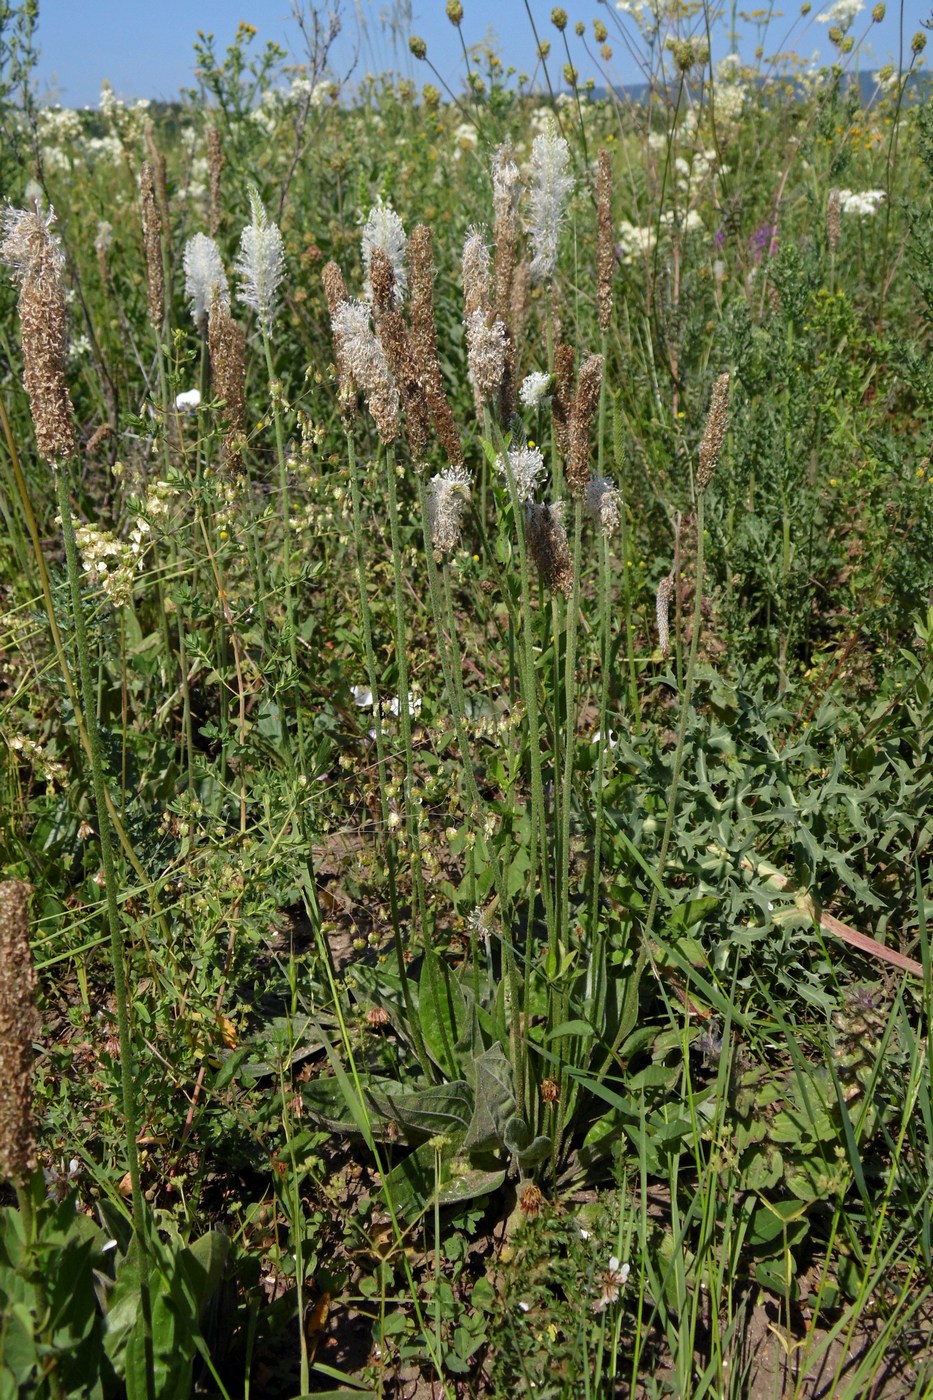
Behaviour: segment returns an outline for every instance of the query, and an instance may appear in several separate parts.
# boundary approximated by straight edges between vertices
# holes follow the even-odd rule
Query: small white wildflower
[[[215,241],[202,233],[197,233],[186,242],[183,258],[185,276],[185,292],[188,299],[191,316],[201,332],[205,334],[215,289],[219,292],[220,302],[225,309],[229,309],[229,289],[221,255]]]
[[[422,706],[421,698],[416,696],[410,691],[408,693],[408,712],[413,717],[419,716]],[[392,716],[398,717],[400,710],[400,700],[398,696],[393,696],[384,706]]]
[[[517,499],[524,503],[531,499],[538,483],[544,475],[546,470],[542,452],[537,448],[524,447],[509,450],[507,456],[501,454],[497,459],[496,468],[505,483],[508,484],[510,469]]]
[[[875,215],[886,197],[886,192],[879,189],[855,192],[842,188],[839,192],[840,209],[842,213],[855,215],[859,217],[870,217]]]
[[[180,412],[192,412],[200,406],[201,396],[199,389],[192,389],[178,394],[175,399],[175,408]]]
[[[615,734],[612,730],[607,730],[604,738],[602,731],[596,729],[592,736],[590,742],[595,745],[600,745],[610,750],[615,749],[618,745],[618,740]],[[587,1238],[586,1232],[581,1232]]]
[[[570,154],[568,144],[558,133],[552,121],[545,133],[536,137],[532,145],[531,164],[532,181],[530,194],[531,222],[530,228],[534,254],[530,268],[533,281],[539,282],[552,276],[556,265],[559,233],[564,217],[566,201],[574,187],[574,178],[569,174]]]
[[[551,383],[551,376],[543,372],[531,372],[525,378],[520,386],[519,397],[522,404],[528,408],[535,408],[549,397],[548,393]]]
[[[836,0],[828,8],[816,17],[817,22],[839,28],[844,35],[849,30],[857,17],[865,8],[864,0]]]
[[[608,1262],[608,1268],[600,1274],[598,1282],[600,1287],[599,1296],[592,1306],[592,1312],[600,1313],[618,1300],[621,1291],[628,1279],[630,1271],[630,1265],[626,1262],[620,1266],[617,1256],[611,1256]]]
[[[263,331],[268,332],[271,328],[277,305],[277,293],[285,274],[284,248],[281,233],[277,225],[270,221],[255,186],[249,184],[251,223],[242,230],[235,270],[240,279],[238,294],[241,301],[257,312]]]
[[[407,272],[405,266],[407,239],[401,219],[390,204],[379,198],[370,211],[363,228],[362,239],[362,256],[365,272],[364,288],[367,300],[372,300],[372,290],[369,273],[373,249],[379,248],[391,262],[394,277],[394,294],[396,303],[402,303],[407,285]]]
[[[372,708],[374,701],[372,690],[368,686],[362,685],[356,685],[351,688],[351,692],[355,705],[360,708]]]

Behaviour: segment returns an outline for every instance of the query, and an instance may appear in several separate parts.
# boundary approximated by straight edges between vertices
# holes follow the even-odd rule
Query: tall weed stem
[[[125,1145],[131,1185],[135,1230],[140,1256],[140,1298],[143,1318],[147,1398],[155,1400],[149,1277],[149,1250],[137,1144],[137,1121],[134,1078],[134,1052],[130,1026],[126,959],[122,919],[117,900],[117,875],[110,824],[101,736],[98,722],[88,636],[84,611],[80,564],[65,469],[55,471],[66,556],[66,567],[72,599],[72,615],[82,700],[89,743],[92,777],[103,868],[120,1053],[120,1066]]]

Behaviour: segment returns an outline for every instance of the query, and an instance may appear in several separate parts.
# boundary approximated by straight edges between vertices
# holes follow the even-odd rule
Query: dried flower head
[[[612,283],[615,264],[615,244],[612,220],[612,171],[611,158],[607,149],[600,149],[598,160],[597,187],[597,309],[600,328],[607,332],[611,321],[612,303]]]
[[[831,254],[835,254],[841,232],[841,214],[842,208],[841,191],[837,188],[832,188],[829,193],[826,211],[826,232],[828,248]]]
[[[608,1262],[608,1267],[600,1273],[597,1280],[599,1291],[598,1297],[592,1306],[593,1313],[600,1313],[618,1300],[619,1296],[629,1277],[630,1267],[628,1263],[620,1264],[617,1257],[611,1256]]]
[[[573,564],[563,520],[564,512],[563,501],[547,505],[527,501],[525,507],[525,530],[528,550],[548,590],[568,596],[573,586]]]
[[[12,880],[0,883],[0,1177],[23,1185],[37,1165],[32,1090],[33,1044],[39,1033],[39,1023],[34,1001],[37,981],[29,939],[28,902],[32,887],[23,882]]]
[[[405,410],[405,426],[410,453],[415,460],[420,459],[426,448],[430,423],[428,407],[406,324],[396,302],[394,273],[390,260],[381,248],[373,247],[370,268],[373,296],[373,308],[377,335],[386,353],[387,361]]]
[[[150,324],[160,333],[164,317],[164,275],[161,246],[161,218],[156,198],[154,176],[151,164],[147,161],[142,164],[140,178],[141,213],[144,247],[147,271],[147,307]]]
[[[397,439],[400,427],[398,391],[392,379],[385,352],[370,325],[370,308],[366,303],[346,299],[338,305],[332,317],[332,325],[338,356],[342,356],[352,379],[362,392],[384,444]]]
[[[546,1103],[554,1103],[559,1102],[560,1096],[559,1086],[556,1081],[546,1078],[541,1082],[540,1091],[542,1101]]]
[[[728,424],[729,392],[730,375],[727,371],[718,377],[714,386],[711,402],[704,433],[699,450],[699,463],[697,475],[697,493],[703,493],[708,486],[718,463],[725,434]]]
[[[663,657],[668,659],[670,652],[669,612],[674,585],[674,575],[672,571],[660,581],[656,596],[656,614],[659,648]]]
[[[434,268],[431,230],[424,224],[414,229],[409,242],[410,280],[410,313],[412,346],[429,410],[440,442],[453,466],[462,465],[463,453],[459,434],[447,396],[439,363],[433,301]]]
[[[68,352],[64,295],[62,285],[63,255],[58,241],[50,231],[55,215],[51,209],[46,218],[33,211],[7,209],[2,217],[0,258],[11,267],[13,276],[20,288],[18,308],[21,322],[25,388],[29,398],[39,452],[48,462],[59,464],[75,454],[77,443],[72,406],[65,376]]]
[[[544,1204],[545,1198],[539,1187],[530,1182],[523,1189],[518,1200],[519,1209],[527,1216],[531,1218],[536,1217],[540,1212]]]
[[[186,243],[183,255],[183,264],[185,275],[185,292],[189,302],[189,309],[193,319],[201,334],[206,334],[209,314],[216,290],[222,303],[229,306],[229,289],[221,254],[214,240],[201,233],[197,233]]]
[[[569,431],[573,397],[573,382],[575,358],[573,346],[561,340],[556,347],[554,355],[554,365],[552,403],[552,412],[554,432],[559,449],[565,456],[569,449]]]
[[[240,300],[257,313],[262,330],[266,333],[270,332],[277,309],[278,291],[285,274],[284,246],[280,230],[268,217],[255,185],[249,183],[251,221],[241,232],[239,248],[234,267],[239,278],[238,295]]]
[[[496,397],[502,385],[507,366],[508,345],[506,327],[500,319],[489,320],[491,314],[478,309],[467,316],[465,321],[469,377],[474,389],[474,395],[478,414],[482,413],[483,404]]]
[[[582,366],[569,423],[566,474],[568,487],[575,498],[582,499],[585,495],[589,473],[589,433],[599,402],[604,363],[602,355],[590,355]]]
[[[367,1014],[367,1024],[372,1029],[380,1029],[390,1024],[391,1020],[389,1012],[383,1007],[373,1007]]]
[[[517,208],[520,189],[520,173],[514,158],[511,143],[507,142],[497,148],[493,160],[493,179],[495,262],[495,303],[497,315],[504,320],[509,316],[518,231]]]
[[[598,530],[605,535],[613,533],[618,527],[621,517],[621,496],[611,479],[599,476],[591,476],[587,483],[584,505],[587,512],[595,520]]]
[[[461,465],[448,466],[442,473],[433,477],[429,485],[427,497],[428,526],[434,548],[438,555],[448,554],[458,547],[461,541],[463,516],[468,508],[471,496],[471,478],[469,472]]]
[[[394,278],[394,295],[398,305],[404,300],[407,283],[405,260],[407,240],[402,222],[392,205],[383,201],[380,197],[371,209],[363,227],[361,247],[365,276],[364,289],[367,300],[372,300],[373,292],[370,278],[372,254],[375,249],[381,250],[388,259]]]
[[[505,456],[501,455],[497,458],[496,467],[497,471],[508,487],[510,475],[514,488],[515,496],[519,502],[524,503],[531,499],[539,482],[545,474],[546,469],[542,453],[539,448],[511,448]]]
[[[241,469],[247,422],[245,389],[246,343],[245,334],[232,318],[228,300],[222,298],[219,287],[215,287],[210,307],[208,322],[208,339],[212,379],[216,394],[224,401],[227,424],[223,446],[223,457],[226,468],[232,472]]]
[[[490,280],[490,258],[489,251],[481,231],[475,227],[470,227],[465,240],[462,258],[462,273],[466,315],[470,316],[476,310],[489,311]]]
[[[569,174],[570,152],[567,143],[559,134],[552,121],[545,132],[537,136],[533,142],[531,158],[532,183],[530,194],[530,230],[534,254],[531,265],[532,281],[540,282],[553,276],[556,265],[560,229],[565,213],[565,204],[574,187],[574,178]]]

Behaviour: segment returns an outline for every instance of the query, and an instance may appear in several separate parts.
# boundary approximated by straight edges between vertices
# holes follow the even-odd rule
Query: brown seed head
[[[383,1007],[373,1007],[367,1014],[367,1024],[372,1029],[378,1029],[386,1026],[390,1024],[391,1018],[389,1012]]]
[[[381,248],[374,248],[371,255],[370,272],[377,335],[383,347],[405,411],[406,434],[411,455],[416,460],[423,456],[427,444],[430,421],[426,399],[405,321],[398,308],[395,293],[395,276],[390,259]]]
[[[167,182],[166,160],[157,143],[154,123],[151,119],[146,121],[144,129],[144,139],[153,174],[161,221],[164,228],[170,228],[170,215]]]
[[[582,367],[579,376],[577,393],[573,405],[569,427],[566,478],[569,490],[575,498],[581,499],[585,496],[589,473],[589,438],[590,428],[598,407],[604,362],[602,355],[590,355]]]
[[[347,290],[341,270],[335,262],[331,261],[325,265],[322,275],[323,285],[331,319],[339,384],[339,403],[341,411],[349,421],[355,416],[357,409],[357,400],[356,389],[343,347],[342,337],[338,335],[334,322],[338,307],[347,300]]]
[[[603,331],[607,331],[610,325],[612,308],[612,284],[615,261],[615,253],[612,220],[612,167],[609,152],[601,148],[598,159],[597,190],[597,305],[599,325]]]
[[[474,227],[469,230],[464,245],[462,260],[462,272],[466,317],[470,316],[477,310],[488,311],[490,306],[489,300],[490,286],[490,258],[488,249],[480,231]]]
[[[164,317],[164,278],[161,247],[161,222],[155,192],[155,183],[152,167],[148,161],[142,165],[140,182],[142,228],[147,270],[147,301],[150,324],[160,333]]]
[[[552,412],[555,437],[560,451],[566,456],[569,446],[569,431],[573,397],[574,355],[573,347],[566,342],[559,342],[554,353],[554,390],[552,396]]]
[[[20,287],[19,301],[24,367],[24,386],[29,397],[39,453],[53,464],[61,463],[76,454],[77,444],[72,405],[66,379],[68,341],[62,277],[63,258],[60,246],[50,230],[54,214],[45,219],[35,212],[8,210],[2,221],[3,236],[0,257],[9,264]]]
[[[433,301],[434,268],[431,230],[425,225],[419,225],[412,232],[408,246],[411,334],[413,351],[428,405],[437,435],[452,466],[462,466],[463,454],[459,432],[448,400],[439,363]]]
[[[519,1197],[518,1203],[521,1210],[525,1215],[531,1218],[536,1217],[540,1212],[544,1204],[545,1199],[540,1189],[532,1183],[524,1187]]]
[[[371,328],[369,307],[364,303],[346,299],[338,305],[332,317],[332,324],[338,355],[343,357],[349,375],[363,393],[383,444],[391,443],[398,437],[400,426],[398,390],[392,378],[384,349]]]
[[[697,490],[699,494],[706,490],[717,466],[728,422],[729,390],[730,376],[727,371],[718,377],[713,390],[709,412],[704,433],[699,450],[699,463],[697,475]]]
[[[525,508],[525,528],[528,550],[547,588],[568,597],[573,586],[573,564],[563,520],[563,503],[559,502],[549,505],[528,501]]]
[[[246,335],[232,318],[229,306],[221,296],[219,288],[215,287],[209,315],[208,338],[212,379],[217,396],[224,400],[227,425],[223,448],[224,463],[229,471],[239,471],[242,467],[242,450],[244,446],[247,422],[245,390]]]
[[[832,188],[829,193],[826,211],[826,229],[827,243],[831,254],[835,254],[841,232],[841,194],[839,188]]]
[[[0,1177],[23,1185],[37,1165],[32,1090],[33,1044],[39,1033],[39,1022],[34,1002],[36,978],[28,932],[28,903],[31,887],[23,882],[13,880],[0,883]]]
[[[541,1081],[540,1090],[542,1101],[546,1103],[554,1103],[559,1101],[560,1097],[559,1085],[552,1079],[547,1078]]]

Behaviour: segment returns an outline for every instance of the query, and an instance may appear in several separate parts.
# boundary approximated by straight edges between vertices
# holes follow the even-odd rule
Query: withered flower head
[[[0,883],[0,1176],[22,1185],[36,1165],[36,1150],[32,1090],[33,1044],[39,1033],[38,1017],[34,1003],[36,976],[28,934],[28,903],[31,887],[23,882],[11,880]]]
[[[39,453],[52,464],[59,464],[76,454],[77,441],[72,406],[66,378],[68,340],[62,279],[63,257],[60,244],[51,232],[54,212],[43,218],[38,212],[8,208],[2,216],[0,257],[11,267],[13,278],[19,285],[19,313],[21,321],[25,387],[30,403]]]

